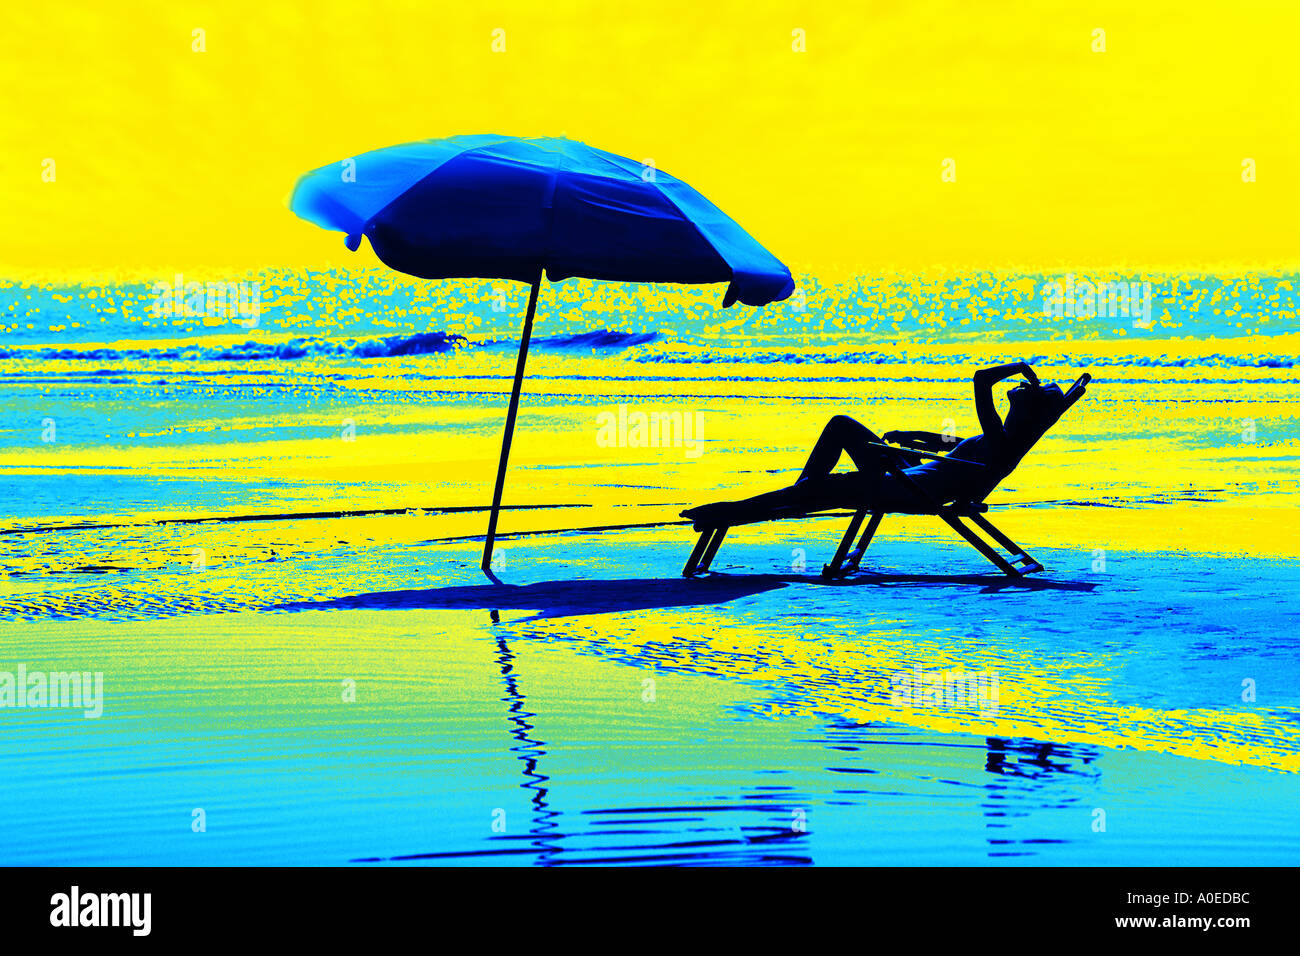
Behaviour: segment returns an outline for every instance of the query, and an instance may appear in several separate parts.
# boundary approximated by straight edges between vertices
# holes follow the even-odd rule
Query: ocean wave
[[[247,341],[235,344],[209,345],[193,341],[182,344],[171,342],[152,347],[58,346],[19,348],[0,348],[0,359],[23,359],[39,361],[112,361],[133,360],[211,362],[270,360],[293,360],[311,357],[340,358],[385,358],[448,353],[463,348],[518,347],[518,338],[507,338],[472,341],[461,334],[437,331],[370,338],[332,339],[309,337],[278,341]],[[576,333],[533,338],[533,347],[562,351],[613,350],[651,345],[660,339],[657,332],[626,332],[599,329]]]
[[[1276,352],[1254,352],[1198,354],[1142,354],[1143,342],[1131,342],[1131,352],[1113,341],[1097,352],[1076,347],[1053,351],[1013,351],[1015,343],[1006,343],[1007,351],[982,351],[978,354],[945,350],[925,351],[907,346],[884,350],[846,344],[839,348],[792,350],[777,338],[745,348],[690,344],[671,339],[665,341],[660,333],[617,331],[602,328],[533,338],[533,348],[582,354],[599,350],[614,354],[609,357],[644,365],[804,365],[959,367],[1025,361],[1035,365],[1064,365],[1075,367],[1290,369],[1300,365],[1300,356]],[[200,363],[227,362],[286,362],[303,359],[376,359],[449,354],[464,350],[517,349],[518,338],[471,339],[456,333],[434,331],[383,336],[347,338],[311,337],[215,344],[197,340],[161,342],[151,347],[146,341],[129,347],[90,345],[0,347],[0,360],[96,362],[161,361]],[[101,369],[99,374],[110,374],[113,369]]]
[[[659,341],[660,333],[655,331],[628,332],[602,329],[546,336],[534,336],[531,341],[531,346],[557,350],[618,349],[649,345]],[[494,338],[477,343],[482,346],[508,346],[513,348],[518,346],[518,337]]]
[[[120,360],[168,360],[201,362],[275,360],[292,360],[309,357],[370,358],[397,357],[451,352],[466,345],[467,341],[463,336],[439,331],[359,340],[332,340],[320,338],[303,338],[277,342],[248,341],[231,345],[217,346],[197,344],[167,345],[151,348],[74,347],[15,349],[0,348],[0,359],[113,361]]]
[[[1020,354],[1008,355],[926,354],[840,351],[832,352],[792,352],[777,350],[703,350],[699,351],[646,351],[631,357],[634,362],[659,364],[789,364],[938,365],[942,366],[983,365],[1021,361],[1044,365],[1146,367],[1291,368],[1300,363],[1299,356],[1260,354],[1184,356],[1119,354],[1103,355],[1069,352],[1030,355]]]

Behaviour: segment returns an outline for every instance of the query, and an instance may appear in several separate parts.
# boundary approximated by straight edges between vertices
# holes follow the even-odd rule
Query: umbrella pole
[[[499,464],[481,568],[485,572],[490,571],[495,536],[507,465],[518,408],[525,366],[542,274],[540,268],[537,277],[533,282],[526,317],[523,327],[515,374],[505,427]]]

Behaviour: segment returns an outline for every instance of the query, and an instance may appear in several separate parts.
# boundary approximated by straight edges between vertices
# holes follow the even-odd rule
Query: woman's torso
[[[959,460],[973,462],[986,466],[992,465],[992,446],[983,434],[961,440],[948,452],[945,460],[924,460],[918,465],[905,469],[905,473],[933,498],[942,503],[950,501],[979,487],[989,473],[989,467],[959,464]]]

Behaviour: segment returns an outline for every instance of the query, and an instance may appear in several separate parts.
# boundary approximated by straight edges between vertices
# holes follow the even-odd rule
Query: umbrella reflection
[[[506,692],[502,700],[508,704],[508,718],[511,734],[519,743],[510,749],[522,763],[524,780],[521,786],[530,792],[530,801],[533,809],[531,835],[533,844],[538,850],[537,864],[545,865],[550,857],[560,851],[558,825],[559,812],[550,809],[548,799],[550,778],[538,770],[539,758],[545,754],[545,744],[531,736],[536,727],[530,722],[536,715],[525,708],[525,697],[520,690],[514,667],[515,656],[510,650],[504,636],[497,635],[496,641],[498,652],[497,658]]]

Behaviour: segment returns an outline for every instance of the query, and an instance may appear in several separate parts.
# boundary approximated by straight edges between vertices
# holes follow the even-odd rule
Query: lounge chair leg
[[[970,518],[1012,555],[1012,562],[1022,564],[1021,571],[1025,573],[1039,572],[1044,570],[1043,565],[1034,559],[1027,552],[980,514],[971,514]]]
[[[965,526],[955,514],[940,513],[940,517],[981,553],[991,562],[1010,577],[1022,577],[1022,572],[1008,562],[970,529]]]
[[[841,568],[856,535],[867,513],[864,509],[855,513],[836,551],[831,563],[823,566],[822,577],[828,579],[842,574]]]
[[[848,565],[847,570],[851,572],[859,569],[860,562],[884,516],[884,511],[873,512],[871,518],[856,547],[848,556]]]
[[[724,526],[714,530],[713,536],[709,543],[700,563],[699,572],[707,572],[710,568],[711,563],[719,548],[729,528]]]
[[[683,577],[690,577],[697,573],[699,563],[707,545],[713,536],[715,529],[707,528],[701,532],[697,542],[682,572]]]

